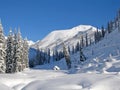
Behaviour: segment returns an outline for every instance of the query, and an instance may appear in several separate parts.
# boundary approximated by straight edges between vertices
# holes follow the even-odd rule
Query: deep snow
[[[69,75],[67,71],[63,71],[45,70],[35,70],[33,69],[29,70],[29,69],[20,73],[12,74],[0,74],[0,81],[1,81],[0,85],[0,89],[3,90],[120,90],[120,85],[119,87],[120,79],[120,75],[119,73],[113,74],[104,74],[88,73],[84,73],[70,74]]]

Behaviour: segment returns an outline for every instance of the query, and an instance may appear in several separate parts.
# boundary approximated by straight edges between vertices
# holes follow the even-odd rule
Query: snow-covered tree
[[[59,54],[57,49],[55,49],[54,53],[55,51],[55,61],[59,61]]]
[[[23,48],[22,39],[20,31],[19,30],[17,34],[15,34],[14,38],[15,36],[14,40],[15,38],[14,45],[14,51],[15,49],[14,53],[14,57],[15,61],[14,59],[15,63],[15,72],[19,72],[23,70],[22,63],[23,65],[23,53],[22,55]]]
[[[84,44],[84,39],[82,35],[81,37],[80,40],[81,38],[80,42],[82,49],[85,45]]]
[[[98,30],[98,27],[97,30],[94,34],[95,43],[99,42],[101,40],[102,34],[101,36],[101,31]]]
[[[90,37],[89,41],[89,45],[93,44],[92,43],[92,39]]]
[[[103,39],[105,35],[105,31],[103,25],[101,28],[102,32],[101,30],[102,35]]]
[[[76,52],[79,51],[80,46],[79,42],[77,42],[76,47]]]
[[[41,53],[40,55],[40,50],[38,44],[37,46],[36,53],[36,57],[34,61],[34,65],[40,65],[41,63],[41,58],[43,57],[40,57]]]
[[[67,65],[68,69],[72,68],[71,67],[71,61],[69,53],[64,43],[63,44],[63,51],[64,55]]]
[[[29,67],[28,62],[28,52],[29,48],[27,40],[27,38],[25,38],[25,40],[23,42],[23,54],[24,66],[23,64],[24,69]]]
[[[85,55],[83,53],[81,45],[80,48],[80,61],[85,61],[86,59]]]
[[[10,31],[9,35],[7,39],[7,43],[6,54],[6,73],[14,73],[14,56],[13,58],[14,52],[14,46],[13,48],[14,44],[14,41],[13,36],[11,28]]]
[[[88,45],[88,35],[86,33],[86,38],[85,36],[86,42],[86,48]]]
[[[72,46],[72,54],[76,53],[75,52],[74,46]]]
[[[70,46],[68,46],[68,51],[70,55],[71,53]]]
[[[120,10],[119,8],[118,15],[118,29],[120,32]]]
[[[5,37],[3,33],[3,28],[1,23],[1,19],[0,21],[0,73],[5,73],[6,69],[5,59],[6,59],[5,45]]]
[[[50,54],[50,50],[49,47],[47,53],[48,59],[48,63],[50,63],[50,58],[51,58]]]

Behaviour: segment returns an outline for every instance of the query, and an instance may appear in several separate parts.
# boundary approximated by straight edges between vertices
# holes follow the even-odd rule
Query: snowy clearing
[[[24,72],[13,74],[0,74],[0,81],[1,81],[0,85],[0,89],[3,90],[120,90],[120,85],[119,87],[120,79],[120,75],[119,73],[113,74],[105,74],[87,73],[70,74],[69,75],[67,71],[63,71],[45,70],[35,70],[31,69],[33,70],[25,70]]]

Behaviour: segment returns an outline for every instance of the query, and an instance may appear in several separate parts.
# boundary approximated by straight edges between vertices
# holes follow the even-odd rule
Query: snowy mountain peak
[[[47,47],[48,48],[52,49],[57,45],[59,45],[63,42],[69,43],[68,42],[72,45],[73,45],[74,41],[78,40],[79,38],[80,40],[80,35],[85,33],[90,34],[92,34],[93,37],[93,32],[97,29],[95,27],[88,25],[80,25],[78,26],[71,28],[73,29],[60,30],[56,30],[47,35],[44,39],[39,42],[38,42],[32,46],[35,48],[38,46],[43,49]],[[71,39],[71,42],[68,41]],[[91,38],[91,35],[90,36]]]
[[[81,31],[79,30],[84,31],[93,27],[94,26],[88,25],[78,25],[80,26],[73,27],[72,30],[78,30]]]
[[[36,43],[31,40],[29,40],[27,41],[29,46],[33,45],[34,44]]]

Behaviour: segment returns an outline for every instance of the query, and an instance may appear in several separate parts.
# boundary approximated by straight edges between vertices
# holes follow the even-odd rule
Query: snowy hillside
[[[96,44],[92,44],[94,45],[89,46],[83,50],[85,55],[87,58],[87,60],[86,61],[81,63],[79,59],[80,55],[79,57],[79,52],[78,52],[73,55],[71,55],[72,65],[73,68],[72,68],[74,72],[85,72],[83,73],[90,72],[95,72],[99,73],[112,72],[117,73],[115,72],[120,72],[120,43],[119,36],[120,38],[120,33],[117,28],[116,30],[115,30],[111,33],[105,36],[104,39],[103,39],[99,42]],[[66,69],[65,59],[63,59],[60,61],[49,64],[38,66],[36,66],[36,68],[43,69],[54,69],[52,68],[56,65],[59,66],[62,70]]]
[[[72,55],[71,56],[73,63],[73,67],[76,66],[78,67],[74,69],[78,72],[85,72],[83,73],[90,72],[88,73],[92,72],[103,73],[108,73],[112,72],[113,73],[120,72],[120,39],[119,41],[120,33],[118,30],[118,29],[115,30],[111,33],[105,36],[105,38],[96,44],[94,44],[90,46],[89,46],[83,50],[85,55],[87,58],[87,60],[85,62],[81,63],[80,63],[79,56],[80,58],[79,53],[78,51],[76,54]],[[80,64],[75,64],[79,62]]]
[[[47,35],[44,39],[39,42],[38,42],[31,47],[36,48],[38,46],[40,47],[38,48],[47,49],[45,48],[50,48],[52,51],[57,44],[57,48],[61,48],[61,45],[59,45],[63,42],[64,42],[68,45],[69,44],[71,46],[75,44],[76,42],[80,40],[81,35],[83,35],[88,34],[88,38],[93,38],[94,31],[96,31],[96,28],[92,26],[88,25],[80,25],[71,29],[63,30],[58,30],[54,31]]]

